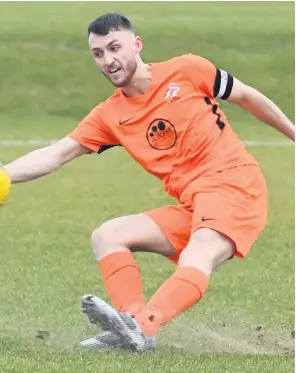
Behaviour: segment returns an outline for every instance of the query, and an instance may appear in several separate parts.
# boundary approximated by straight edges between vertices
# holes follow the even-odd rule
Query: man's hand
[[[4,205],[6,202],[7,197],[8,197],[11,185],[11,181],[6,171],[5,170],[1,164],[0,167],[0,206]]]
[[[267,124],[282,133],[290,139],[295,141],[295,126],[291,122],[275,104],[269,99],[261,93],[255,89],[242,83],[242,82],[234,78],[233,86],[231,94],[227,101],[235,104],[243,108],[248,111],[257,118],[261,121]]]

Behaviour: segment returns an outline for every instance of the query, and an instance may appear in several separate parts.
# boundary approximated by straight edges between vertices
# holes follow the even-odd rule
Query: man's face
[[[96,64],[102,72],[111,82],[115,87],[124,87],[130,83],[137,68],[137,62],[136,58],[142,47],[142,40],[129,31],[123,30],[118,31],[112,31],[107,35],[98,35],[91,33],[89,36],[89,45],[95,60]]]

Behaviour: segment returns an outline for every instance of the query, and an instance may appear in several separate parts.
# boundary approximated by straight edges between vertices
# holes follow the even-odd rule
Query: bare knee
[[[129,215],[110,220],[103,224],[92,233],[91,241],[93,250],[97,260],[113,252],[120,251],[126,251],[130,250],[131,252],[142,251],[158,253],[165,256],[172,256],[175,254],[175,250],[163,235],[158,226],[153,221],[153,220],[144,214],[137,214],[133,215]]]
[[[92,232],[91,239],[91,243],[92,249],[97,260],[101,260],[105,256],[113,252],[120,251],[128,251],[129,249],[126,244],[124,235],[124,225],[120,218],[116,218],[105,222],[99,227]]]

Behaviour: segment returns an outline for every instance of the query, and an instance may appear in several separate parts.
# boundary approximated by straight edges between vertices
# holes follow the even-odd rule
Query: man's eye
[[[116,45],[115,45],[111,47],[111,51],[116,51],[120,49],[120,46]]]

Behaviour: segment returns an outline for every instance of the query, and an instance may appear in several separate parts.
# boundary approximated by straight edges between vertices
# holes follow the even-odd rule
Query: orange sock
[[[142,282],[140,270],[131,252],[115,252],[106,256],[98,263],[100,267],[106,290],[115,308],[121,312],[128,312],[135,314],[144,308],[144,297],[142,287]]]
[[[204,294],[209,284],[209,278],[201,271],[192,267],[179,267],[176,271],[159,289],[153,296],[143,311],[136,315],[136,319],[139,325],[146,335],[153,336],[159,331],[161,327],[168,323],[171,319],[183,312],[198,302]]]

